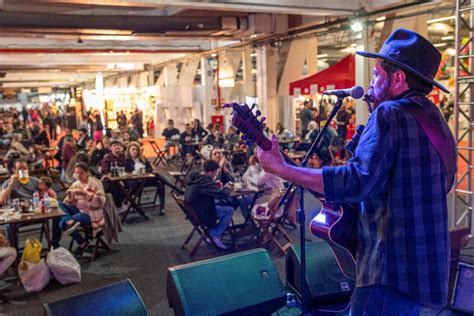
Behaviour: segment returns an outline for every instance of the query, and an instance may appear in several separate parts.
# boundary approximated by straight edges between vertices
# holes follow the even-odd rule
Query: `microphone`
[[[360,86],[354,86],[351,88],[346,89],[328,90],[324,91],[323,94],[330,95],[334,95],[338,97],[339,98],[351,97],[355,99],[360,99],[364,94],[364,89]]]

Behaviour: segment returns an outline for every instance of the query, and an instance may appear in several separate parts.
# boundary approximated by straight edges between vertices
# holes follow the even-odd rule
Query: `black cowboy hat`
[[[399,28],[394,31],[387,39],[378,53],[374,53],[357,51],[356,53],[362,56],[372,58],[380,58],[396,65],[429,83],[436,86],[448,94],[450,91],[442,85],[434,80],[440,64],[441,58],[441,53],[426,39],[417,33],[403,28]]]

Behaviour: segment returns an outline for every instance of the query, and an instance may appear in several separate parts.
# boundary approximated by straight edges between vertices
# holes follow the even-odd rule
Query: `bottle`
[[[13,207],[15,211],[16,212],[20,212],[20,202],[18,198],[14,198],[16,199],[13,199]]]
[[[44,210],[43,213],[47,212],[48,210],[49,212],[50,204],[49,197],[47,193],[45,193],[43,201],[45,202],[43,202],[44,206]]]
[[[32,199],[33,205],[33,210],[37,210],[40,206],[40,201],[39,194],[37,190],[36,189],[33,195],[33,201]]]

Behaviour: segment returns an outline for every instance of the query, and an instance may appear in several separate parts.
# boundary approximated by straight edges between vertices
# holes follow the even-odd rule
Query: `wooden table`
[[[253,194],[253,197],[250,203],[250,204],[247,205],[249,212],[245,218],[244,222],[242,224],[234,225],[234,227],[239,228],[242,226],[248,225],[246,224],[250,221],[253,225],[253,222],[251,222],[251,212],[254,206],[257,199],[262,193],[266,192],[271,189],[272,188],[270,188],[266,186],[259,186],[249,185],[245,188],[236,189],[234,183],[234,186],[230,192],[230,194],[229,192],[230,197],[235,197]],[[244,202],[247,203],[245,200],[244,198]]]
[[[40,222],[42,223],[45,233],[47,241],[48,249],[52,248],[51,247],[51,239],[49,225],[49,219],[60,217],[66,214],[59,208],[51,208],[50,212],[38,214],[32,213],[22,213],[21,218],[17,219],[11,219],[7,222],[0,220],[0,225],[9,225],[11,237],[10,238],[11,244],[18,252],[18,238],[17,225],[24,224]]]
[[[65,215],[63,211],[59,208],[51,208],[49,212],[45,213],[38,214],[32,213],[22,213],[21,218],[17,219],[11,219],[6,222],[4,220],[0,220],[0,225],[9,225],[10,233],[10,240],[11,246],[15,248],[18,255],[19,253],[18,236],[17,225],[32,223],[41,222],[43,231],[44,230],[48,248],[48,253],[51,248],[51,237],[49,225],[49,220],[54,218],[61,217]],[[21,258],[19,254],[14,262],[15,268],[15,273],[21,286],[21,282],[18,273],[18,265]]]
[[[139,175],[135,175],[127,173],[123,175],[116,177],[107,177],[108,181],[114,182],[118,184],[122,193],[124,194],[125,200],[129,202],[129,206],[123,214],[122,219],[122,225],[130,212],[136,212],[138,213],[147,220],[149,219],[145,213],[139,201],[142,192],[145,185],[146,181],[151,179],[155,179],[155,174],[151,173],[146,173]],[[133,190],[131,190],[127,187],[127,183],[131,183],[132,182],[136,182],[137,186],[133,187]]]

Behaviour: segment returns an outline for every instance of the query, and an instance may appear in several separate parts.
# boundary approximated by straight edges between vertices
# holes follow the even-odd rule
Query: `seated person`
[[[121,144],[123,141],[123,140],[120,129],[116,128],[111,130],[111,134],[110,139],[112,143],[115,140],[119,141]]]
[[[125,166],[125,172],[131,172],[138,173],[138,169],[142,169],[147,172],[151,172],[154,170],[148,160],[144,157],[138,142],[131,142],[126,149],[125,155],[126,159]],[[160,208],[159,215],[164,215],[165,213],[164,204],[165,206],[165,188],[163,183],[158,176],[154,179],[147,180],[145,186],[153,186],[157,187],[159,199],[160,199]],[[130,187],[134,184],[130,183]]]
[[[122,144],[117,140],[113,140],[111,143],[111,152],[103,157],[101,164],[101,172],[103,176],[110,176],[111,168],[115,166],[120,167],[125,167],[126,161],[124,154],[122,152]],[[105,192],[112,194],[114,202],[117,208],[121,208],[123,199],[122,193],[119,184],[114,182],[106,181],[104,185]]]
[[[97,145],[95,150],[92,152],[90,160],[90,166],[93,170],[94,168],[97,170],[101,163],[104,156],[110,153],[110,139],[107,137],[105,135]]]
[[[211,152],[211,154],[210,159],[211,159],[217,162],[219,167],[217,172],[216,179],[217,180],[221,181],[223,185],[227,184],[229,182],[234,182],[234,174],[232,166],[227,160],[223,154],[220,148],[213,148]]]
[[[42,177],[41,177],[37,187],[37,190],[39,194],[40,199],[44,199],[45,195],[47,194],[49,198],[57,199],[57,195],[55,191],[51,188],[52,184],[52,180],[50,177],[44,176]]]
[[[49,140],[47,135],[46,132],[46,131],[39,129],[41,128],[37,125],[34,125],[31,130],[31,132],[32,138],[35,144],[41,146],[46,147],[46,148],[50,146]]]
[[[228,133],[225,135],[224,148],[228,149],[232,149],[236,147],[238,145],[240,141],[240,137],[239,136],[236,132],[236,128],[234,126],[230,126],[228,129]]]
[[[85,128],[81,128],[83,129],[79,129],[79,137],[77,140],[77,147],[79,151],[81,150],[85,150],[88,139],[87,133],[87,129]]]
[[[26,157],[26,159],[29,165],[30,169],[40,169],[43,165],[43,155],[38,145],[31,145],[33,146],[29,147],[29,151]]]
[[[229,225],[234,213],[234,208],[229,205],[216,205],[216,199],[222,200],[228,204],[232,203],[229,197],[229,192],[227,188],[220,189],[214,181],[219,169],[219,164],[214,160],[206,160],[203,164],[203,169],[202,173],[196,172],[192,173],[188,178],[186,182],[186,188],[184,197],[186,202],[192,205],[194,210],[201,220],[207,227],[214,242],[220,249],[227,249],[227,246],[222,243],[221,237]]]
[[[222,148],[224,144],[224,138],[220,131],[219,127],[215,127],[211,130],[213,131],[207,136],[206,140],[206,144],[211,145],[216,148]]]
[[[4,274],[7,269],[11,266],[16,259],[17,255],[16,249],[10,246],[10,242],[4,238],[3,234],[0,231],[0,275]]]
[[[19,176],[20,170],[23,172],[28,172],[28,164],[26,160],[22,158],[20,158],[13,163],[12,174],[9,179],[4,182],[2,186],[2,191],[0,194],[0,204],[5,204],[8,199],[22,198],[25,199],[32,199],[34,193],[37,189],[40,180],[35,177],[28,177],[28,180],[24,183],[19,182]]]
[[[22,135],[20,134],[13,134],[13,136],[11,140],[10,147],[9,151],[16,151],[20,156],[24,157],[28,154],[28,150],[22,143]],[[8,153],[5,155],[8,156]]]
[[[188,154],[194,155],[194,151],[196,147],[193,143],[194,141],[195,135],[193,132],[191,125],[188,122],[185,126],[185,130],[180,136],[179,143],[181,148],[181,154],[183,158]]]
[[[165,139],[165,149],[167,157],[168,158],[170,158],[170,147],[173,147],[177,142],[176,137],[180,138],[180,133],[178,129],[174,127],[174,121],[170,118],[168,121],[168,126],[163,130],[162,135]]]
[[[127,131],[123,133],[123,144],[124,146],[128,146],[129,143],[133,141],[137,141],[135,140],[133,140],[133,136],[130,132],[130,131],[127,130]]]
[[[278,121],[276,128],[276,135],[279,141],[290,141],[294,139],[294,134],[284,127],[282,123]],[[295,143],[290,143],[286,144],[281,144],[282,149],[287,149],[291,150],[293,148],[294,144]]]
[[[61,181],[63,181],[63,183],[72,183],[74,179],[67,177],[67,167],[72,158],[76,155],[77,151],[77,147],[76,146],[75,141],[72,135],[67,135],[64,139],[64,143],[61,150]]]
[[[78,246],[74,253],[78,255],[82,254],[89,244],[89,241],[84,238],[77,229],[81,225],[91,225],[94,237],[105,223],[103,212],[103,208],[105,203],[105,193],[102,185],[100,181],[88,175],[88,166],[84,163],[80,162],[75,165],[74,176],[76,180],[67,191],[64,202],[60,201],[58,204],[65,214],[62,218],[59,225],[61,230],[69,234],[77,242]]]

